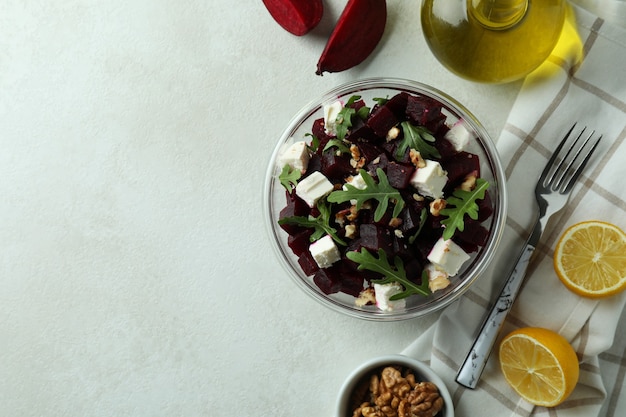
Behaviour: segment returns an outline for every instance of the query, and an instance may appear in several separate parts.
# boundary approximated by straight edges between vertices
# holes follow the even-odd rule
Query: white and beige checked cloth
[[[626,339],[622,333],[626,320],[623,315],[626,293],[600,300],[586,299],[573,294],[561,284],[553,270],[552,257],[555,244],[564,229],[579,221],[595,219],[611,222],[626,230],[626,49],[626,30],[575,6],[571,12],[564,36],[550,59],[525,80],[497,144],[507,176],[509,207],[506,230],[494,264],[488,273],[457,302],[442,313],[438,321],[402,352],[429,363],[443,377],[451,392],[457,417],[488,416],[547,416],[558,417],[623,416],[626,405],[626,388],[624,384],[626,369]],[[499,368],[497,351],[493,352],[476,390],[466,389],[455,382],[456,373],[479,329],[483,316],[495,297],[527,237],[535,215],[534,184],[556,145],[574,121],[603,133],[604,138],[575,188],[565,209],[549,225],[530,265],[526,281],[500,337],[517,327],[536,326],[553,329],[567,338],[578,352],[581,365],[581,374],[575,391],[564,403],[554,408],[535,407],[520,398],[505,382]]]

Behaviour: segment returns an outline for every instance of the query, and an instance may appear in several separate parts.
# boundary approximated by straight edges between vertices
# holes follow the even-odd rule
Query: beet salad
[[[483,222],[493,214],[493,206],[489,193],[489,182],[481,178],[479,157],[468,150],[476,139],[473,130],[461,119],[449,125],[445,109],[439,101],[425,95],[402,92],[392,97],[376,98],[369,104],[355,94],[347,102],[337,101],[325,105],[323,116],[314,121],[309,134],[289,145],[278,157],[279,181],[285,189],[286,202],[277,222],[287,234],[288,245],[297,257],[301,269],[326,294],[341,292],[354,296],[356,306],[376,305],[382,311],[393,311],[405,308],[407,297],[426,297],[449,286],[452,280],[459,279],[468,260],[487,243],[489,233]]]

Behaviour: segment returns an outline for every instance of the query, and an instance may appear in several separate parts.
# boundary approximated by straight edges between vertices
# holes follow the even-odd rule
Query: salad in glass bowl
[[[304,291],[327,306],[355,317],[374,320],[394,320],[412,318],[441,309],[460,296],[483,272],[491,260],[504,228],[506,205],[504,174],[495,148],[484,128],[468,110],[443,92],[414,81],[394,79],[368,79],[342,85],[310,103],[297,114],[280,138],[271,157],[265,183],[264,210],[272,244],[282,265]]]

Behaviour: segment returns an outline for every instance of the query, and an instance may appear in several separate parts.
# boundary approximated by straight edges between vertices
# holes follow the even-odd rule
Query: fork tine
[[[560,160],[559,164],[556,169],[555,176],[556,172],[560,172],[558,179],[552,182],[554,185],[554,189],[560,189],[563,184],[563,182],[567,181],[566,176],[570,172],[571,168],[591,138],[594,132],[593,132],[586,138],[580,146],[578,144],[582,137],[587,127],[583,127],[583,128],[574,141],[570,146],[565,156]],[[570,154],[576,149],[574,156],[570,158]],[[565,162],[569,160],[569,162]]]
[[[587,153],[584,159],[580,163],[578,167],[571,177],[569,181],[565,185],[562,192],[567,194],[571,189],[584,169],[602,138],[601,134]],[[596,131],[592,131],[589,136],[585,142],[585,145],[589,141],[595,132]]]
[[[555,162],[559,154],[576,125],[575,122],[566,134],[553,152],[551,157],[545,166],[540,177],[541,184],[545,186],[547,182],[550,183],[553,177],[556,172],[556,166]],[[554,171],[550,176],[550,180],[546,181],[549,172],[554,169]]]

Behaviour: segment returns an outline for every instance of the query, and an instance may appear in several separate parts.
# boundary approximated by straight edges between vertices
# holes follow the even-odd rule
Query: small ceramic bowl
[[[454,417],[454,410],[451,396],[443,380],[429,367],[422,362],[412,358],[398,354],[393,355],[387,355],[373,358],[367,361],[354,370],[347,378],[343,384],[340,390],[336,406],[336,417],[352,417],[354,409],[354,395],[355,389],[363,384],[367,384],[371,376],[376,373],[380,373],[382,369],[388,366],[397,366],[410,369],[415,376],[417,382],[431,382],[436,385],[444,402],[443,408],[433,417]]]

